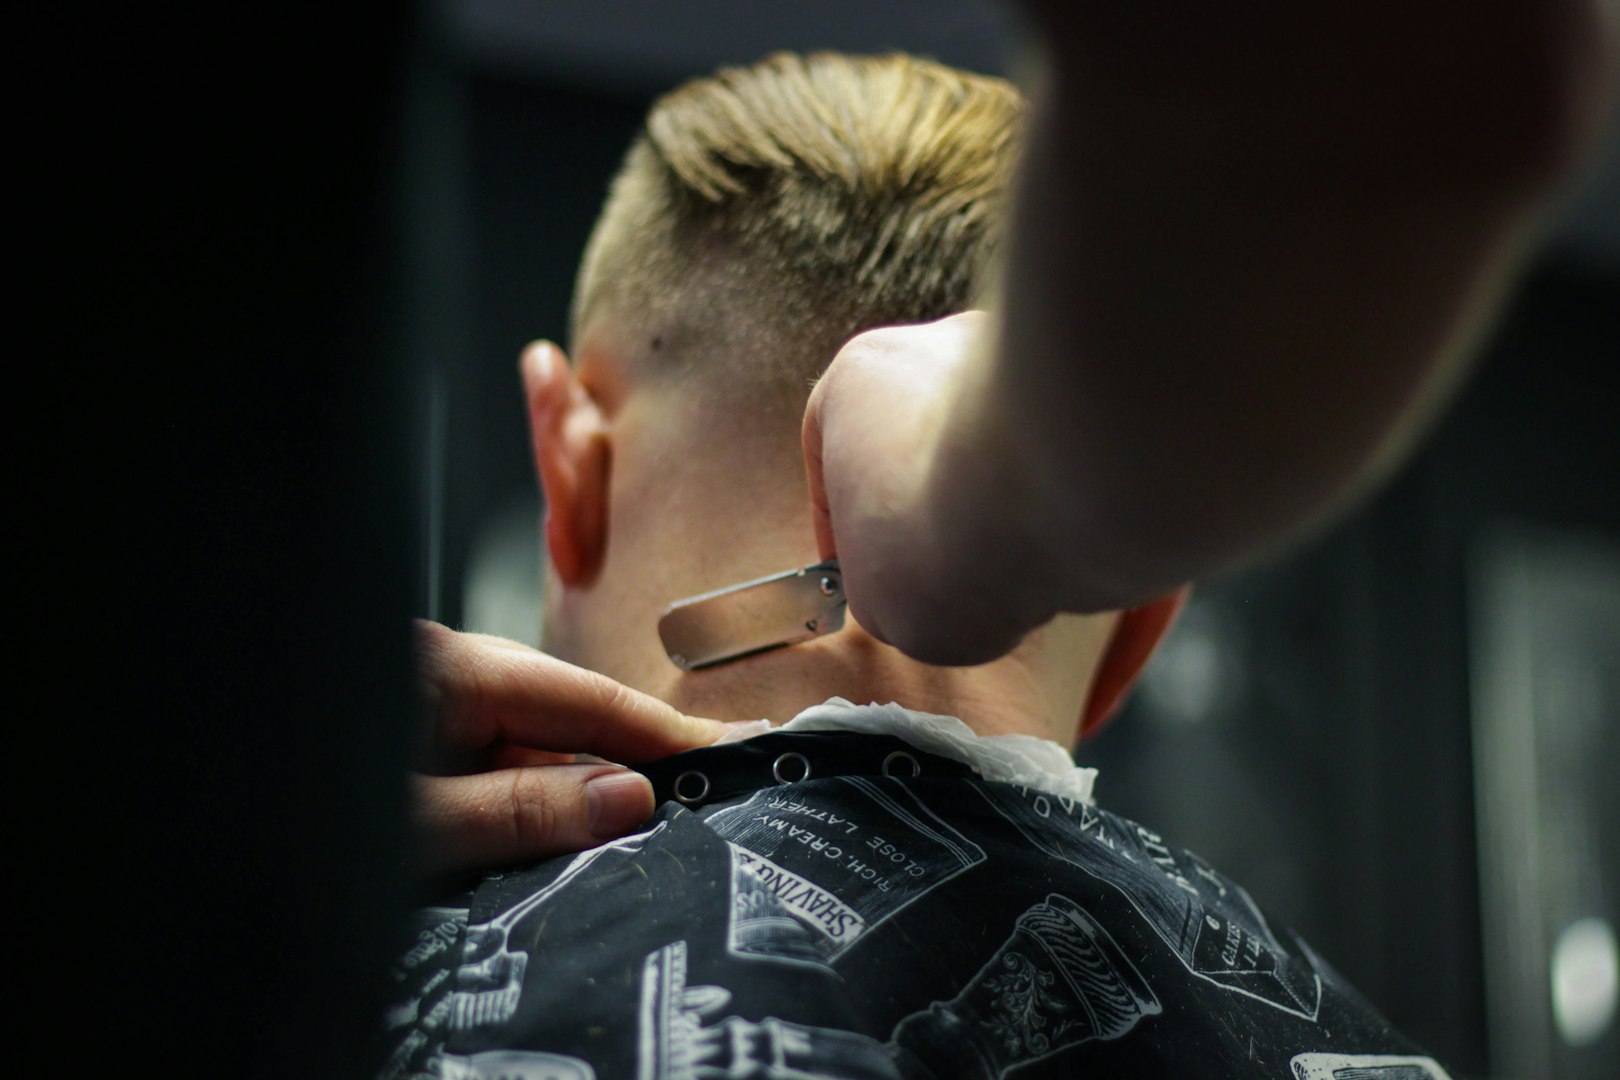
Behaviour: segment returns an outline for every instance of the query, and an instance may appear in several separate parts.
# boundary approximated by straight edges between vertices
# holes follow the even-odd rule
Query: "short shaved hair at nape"
[[[1025,104],[1011,83],[905,55],[782,54],[684,84],[654,103],[616,178],[581,265],[572,316],[575,345],[600,322],[612,322],[633,382],[677,393],[691,389],[737,418],[737,407],[772,428],[790,420],[793,437],[810,386],[842,344],[864,328],[937,319],[971,307],[991,259],[1023,123]]]

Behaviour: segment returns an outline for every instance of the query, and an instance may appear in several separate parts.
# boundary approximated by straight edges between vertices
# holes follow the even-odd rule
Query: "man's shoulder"
[[[640,832],[609,845],[486,880],[468,905],[462,939],[418,1014],[438,1012],[438,1051],[459,1062],[498,1049],[576,1062],[591,1075],[686,1076],[697,1059],[737,1069],[767,1060],[793,1063],[805,1076],[981,1077],[1063,1075],[1083,1066],[1105,1075],[1306,1076],[1294,1062],[1411,1057],[1412,1049],[1292,934],[1272,923],[1239,885],[1151,829],[1079,800],[1033,787],[984,780],[915,750],[898,762],[884,743],[820,741],[809,774],[737,787],[747,770],[798,768],[790,748],[681,755],[684,798],[670,798]]]

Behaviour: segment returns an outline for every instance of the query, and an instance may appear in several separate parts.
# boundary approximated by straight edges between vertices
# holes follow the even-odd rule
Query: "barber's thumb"
[[[414,776],[413,807],[419,872],[426,878],[511,865],[547,856],[578,852],[631,832],[654,812],[654,798],[650,783],[638,773],[616,766],[597,763],[544,765],[497,770],[468,776]]]
[[[653,811],[654,798],[650,782],[643,775],[628,769],[600,773],[588,781],[585,787],[586,827],[594,840],[610,840],[628,833],[647,819]]]

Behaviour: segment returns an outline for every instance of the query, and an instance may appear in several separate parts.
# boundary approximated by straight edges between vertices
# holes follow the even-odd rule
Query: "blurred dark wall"
[[[1463,1075],[1485,1075],[1487,1039],[1474,804],[1469,655],[1469,565],[1481,536],[1502,523],[1525,523],[1620,540],[1620,441],[1614,434],[1615,343],[1620,341],[1620,283],[1544,264],[1528,280],[1502,323],[1473,381],[1422,452],[1378,499],[1329,534],[1282,560],[1203,589],[1204,627],[1239,674],[1226,680],[1231,696],[1191,726],[1151,692],[1141,694],[1084,755],[1103,768],[1100,797],[1130,814],[1155,822],[1247,884],[1260,902],[1294,925],[1401,1027]]]

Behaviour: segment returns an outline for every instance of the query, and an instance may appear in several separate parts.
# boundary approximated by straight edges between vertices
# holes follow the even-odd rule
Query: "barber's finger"
[[[574,764],[512,769],[455,777],[413,776],[413,810],[419,847],[417,857],[419,873],[428,878],[486,869],[593,847],[632,831],[652,814],[655,800],[648,780],[631,770],[597,764]]]
[[[719,721],[689,716],[663,702],[610,679],[513,642],[454,632],[438,624],[418,621],[418,651],[424,677],[435,697],[436,735],[442,745],[456,751],[480,750],[501,741],[558,753],[588,753],[615,761],[640,762],[712,743],[729,729]]]
[[[482,760],[484,771],[500,769],[520,768],[546,765],[571,764],[576,761],[576,755],[536,749],[508,742],[498,742],[485,753]]]

